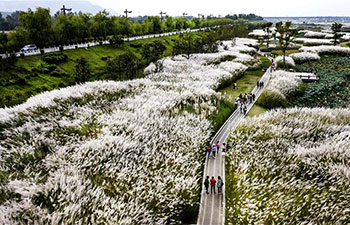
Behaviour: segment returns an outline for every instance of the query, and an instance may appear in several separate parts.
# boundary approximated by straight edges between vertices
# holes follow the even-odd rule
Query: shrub
[[[106,61],[110,59],[110,56],[105,56],[101,57],[102,62],[103,61]]]
[[[134,48],[142,48],[143,44],[142,46],[142,43],[130,43],[130,46]]]
[[[58,63],[66,61],[68,58],[68,56],[67,55],[60,52],[52,53],[44,54],[42,58],[44,62],[51,64],[58,64]]]
[[[21,98],[22,97],[22,93],[18,92],[15,94],[16,98]]]
[[[291,68],[295,67],[295,63],[293,59],[294,58],[288,57],[290,56],[285,56],[285,63],[287,67],[291,67]],[[283,56],[279,56],[275,59],[275,63],[276,63],[278,67],[283,67]]]
[[[48,87],[44,86],[40,89],[44,92],[47,91],[48,91]]]
[[[59,77],[67,75],[64,71],[61,71],[57,69],[53,70],[50,74],[50,75],[55,77]]]
[[[299,64],[310,61],[315,61],[320,60],[320,58],[318,54],[314,53],[304,52],[299,52],[301,53],[296,53],[289,55],[289,56],[293,58],[294,62]]]
[[[23,78],[21,78],[17,80],[16,83],[17,84],[22,86],[26,84],[26,80]]]
[[[26,91],[25,93],[27,97],[31,97],[33,95],[32,91]]]
[[[257,103],[263,107],[268,109],[279,108],[281,107],[284,108],[288,105],[286,100],[279,92],[270,90],[265,90],[260,96],[257,102]]]

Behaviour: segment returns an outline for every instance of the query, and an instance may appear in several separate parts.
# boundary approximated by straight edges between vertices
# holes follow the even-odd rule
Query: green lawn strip
[[[265,72],[261,70],[257,70],[259,71],[246,71],[244,76],[240,79],[236,81],[236,83],[238,87],[238,89],[233,89],[233,88],[232,84],[220,90],[219,91],[224,95],[226,99],[232,102],[234,102],[236,97],[238,97],[241,93],[243,94],[247,93],[247,94],[253,90],[256,85],[257,81],[260,80],[260,79]]]
[[[286,56],[289,56],[290,54],[302,52],[300,50],[296,49],[291,49],[286,51]],[[272,50],[271,53],[276,55],[278,56],[282,56],[283,54],[282,50]]]
[[[250,110],[247,115],[247,117],[250,117],[257,116],[266,112],[267,110],[267,109],[260,106],[256,104],[254,104],[254,105]]]

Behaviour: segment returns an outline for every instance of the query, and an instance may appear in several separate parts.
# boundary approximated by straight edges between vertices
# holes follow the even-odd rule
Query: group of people
[[[264,82],[262,81],[257,81],[257,88],[263,88],[264,86]]]
[[[207,176],[204,182],[204,185],[206,189],[206,193],[209,194],[209,184],[211,188],[211,194],[216,194],[216,185],[219,194],[222,193],[222,188],[224,184],[224,183],[221,177],[219,175],[217,180],[216,181],[213,175],[209,181],[209,176]]]
[[[254,102],[256,97],[255,94],[251,93],[242,95],[242,92],[235,100],[235,104],[237,108],[239,105],[240,110],[242,114],[246,115],[247,109],[247,104],[250,103]]]
[[[207,151],[208,158],[209,158],[211,154],[211,152],[214,159],[216,158],[216,155],[218,155],[221,148],[222,153],[225,153],[226,148],[226,144],[224,142],[221,147],[219,141],[217,141],[217,143],[211,146],[211,145],[208,146]]]

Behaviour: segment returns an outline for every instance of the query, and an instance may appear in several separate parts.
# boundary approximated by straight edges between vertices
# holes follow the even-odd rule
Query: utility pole
[[[128,13],[132,13],[132,11],[128,11],[126,8],[124,12],[127,19],[128,17]]]
[[[163,15],[165,15],[167,13],[162,11],[160,13],[161,17],[161,21],[163,21]]]
[[[73,9],[71,8],[66,8],[64,4],[63,7],[61,9],[61,13],[64,15],[66,15],[66,11],[70,11],[69,12]]]

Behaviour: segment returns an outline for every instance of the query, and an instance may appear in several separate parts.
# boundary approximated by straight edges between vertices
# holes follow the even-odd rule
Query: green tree
[[[133,25],[132,21],[128,18],[124,17],[119,17],[121,18],[117,18],[116,22],[117,30],[117,34],[123,35],[128,37],[132,35],[133,35],[134,31],[133,29]]]
[[[149,32],[154,33],[161,33],[162,31],[161,21],[160,17],[156,16],[149,16],[145,21],[145,22],[149,22],[152,24],[151,31]]]
[[[173,31],[175,27],[174,24],[175,24],[174,22],[174,18],[170,16],[166,15],[164,21],[164,23],[166,27],[166,31],[168,32]]]
[[[8,38],[7,49],[9,52],[16,51],[20,50],[24,45],[29,43],[30,42],[29,37],[29,32],[25,29],[22,27],[16,27],[14,32],[10,32],[8,35]]]
[[[265,33],[264,38],[266,42],[267,46],[268,49],[269,47],[270,40],[271,30],[272,32],[271,28],[273,24],[272,22],[268,22],[264,24],[263,29]]]
[[[188,33],[181,37],[177,40],[176,41],[173,47],[173,51],[172,52],[173,56],[181,54],[184,57],[188,59],[190,58],[191,54],[195,53],[199,53],[201,49],[201,44],[200,40],[194,38],[192,33]]]
[[[8,35],[6,33],[0,32],[0,53],[5,53],[7,51]]]
[[[155,64],[156,68],[155,72],[158,72],[162,70],[163,66],[163,61],[159,61],[163,54],[166,49],[166,46],[160,41],[155,41],[152,43],[143,45],[142,52],[142,56],[144,60],[145,58],[146,64],[152,63],[151,62]]]
[[[66,44],[77,38],[78,34],[78,23],[79,25],[78,18],[73,14],[71,14],[65,15],[62,14],[57,17],[54,29],[57,36],[58,41],[62,44]]]
[[[201,46],[201,52],[204,53],[212,53],[217,52],[218,48],[217,39],[217,34],[212,32],[208,34],[201,39],[201,43],[200,48]]]
[[[19,20],[20,22],[29,34],[29,40],[34,43],[40,48],[46,46],[48,46],[53,39],[52,23],[50,14],[50,10],[49,9],[39,8],[38,7],[34,13],[30,8],[27,12],[21,12],[19,15]]]
[[[286,68],[285,59],[286,51],[288,48],[290,44],[295,38],[297,34],[297,30],[291,27],[292,22],[288,21],[284,24],[281,22],[276,23],[277,32],[280,33],[280,36],[278,37],[279,41],[279,45],[283,53],[283,67]]]
[[[75,81],[78,83],[86,82],[91,75],[91,70],[89,65],[86,59],[82,56],[82,57],[76,60],[75,71],[74,73],[75,77]]]
[[[337,23],[333,23],[331,27],[333,36],[333,44],[336,45],[341,42],[340,41],[340,40],[343,35],[342,33],[341,35],[341,32],[342,24]]]
[[[105,10],[98,12],[92,19],[92,24],[91,29],[92,35],[96,38],[101,37],[104,39],[106,39],[107,35],[112,34],[115,32],[115,28],[116,26],[113,17],[109,17],[109,13]]]
[[[129,51],[125,53],[118,56],[118,59],[121,66],[124,69],[125,73],[127,79],[131,79],[135,77],[137,72],[138,66],[138,58],[131,52]]]
[[[106,62],[106,64],[105,69],[108,74],[112,77],[112,79],[116,80],[121,79],[123,70],[121,63],[118,58],[117,56],[116,58],[112,59],[108,59]]]
[[[135,77],[138,69],[138,59],[133,53],[129,51],[116,57],[117,58],[107,60],[106,65],[106,72],[111,75],[112,79],[121,79],[122,77],[122,73],[124,73],[127,79],[131,79]]]
[[[117,48],[123,46],[124,41],[120,35],[113,35],[113,36],[109,41],[112,46]]]
[[[84,41],[91,36],[92,17],[92,15],[88,13],[80,13],[78,19],[77,30],[78,38],[80,41]]]

